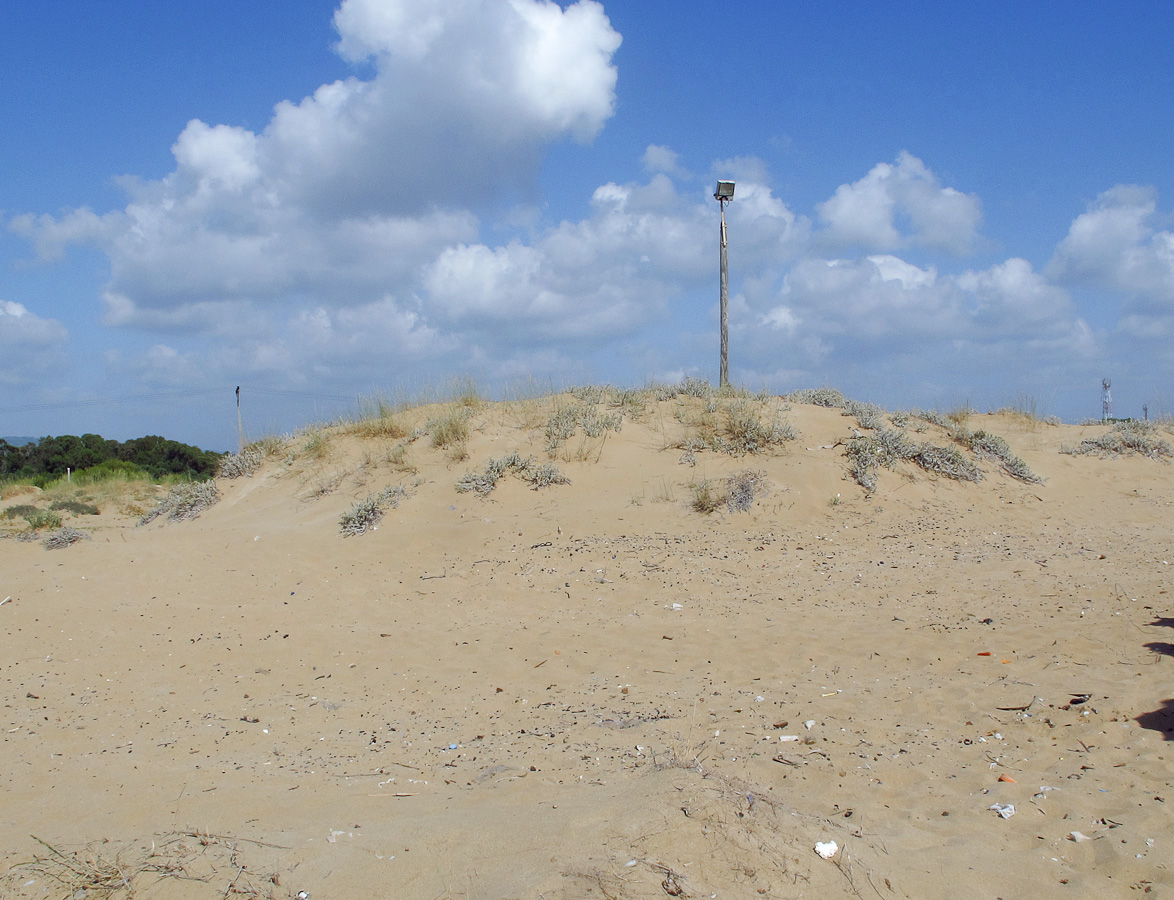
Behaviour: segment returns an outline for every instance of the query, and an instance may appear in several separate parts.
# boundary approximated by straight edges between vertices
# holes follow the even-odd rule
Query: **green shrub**
[[[100,509],[96,506],[76,500],[69,499],[51,501],[49,508],[52,510],[64,510],[75,515],[100,515]]]
[[[39,508],[30,504],[17,504],[7,508],[0,513],[0,518],[11,520],[17,517],[22,517],[27,518],[28,515],[40,512]]]
[[[30,532],[34,532],[50,528],[60,528],[62,524],[61,516],[57,512],[41,509],[30,504],[19,504],[7,508],[0,514],[0,518],[11,520],[19,517],[24,519]]]
[[[85,486],[116,482],[145,481],[152,479],[151,473],[131,461],[119,459],[108,459],[97,465],[74,472],[69,483],[80,486]]]
[[[54,529],[62,527],[62,519],[60,515],[54,512],[43,510],[37,510],[33,513],[24,515],[30,531],[40,531],[46,529]]]

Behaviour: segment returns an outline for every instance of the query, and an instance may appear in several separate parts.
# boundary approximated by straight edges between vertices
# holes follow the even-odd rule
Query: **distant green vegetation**
[[[114,477],[129,478],[146,476],[158,480],[169,476],[200,480],[213,477],[223,455],[156,436],[147,436],[123,442],[108,440],[92,433],[80,436],[67,435],[43,438],[38,442],[16,447],[0,438],[0,481],[29,480],[42,486],[64,476],[69,469],[77,477],[104,480]]]

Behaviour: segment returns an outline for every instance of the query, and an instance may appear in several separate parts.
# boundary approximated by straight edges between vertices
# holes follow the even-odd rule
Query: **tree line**
[[[167,475],[185,476],[197,480],[210,478],[217,470],[222,454],[156,436],[146,436],[122,442],[105,439],[95,433],[80,436],[68,435],[41,438],[38,442],[15,446],[0,438],[0,479],[23,479],[64,476],[67,470],[77,471],[104,465],[108,468],[132,471],[127,465],[142,470],[157,479]]]

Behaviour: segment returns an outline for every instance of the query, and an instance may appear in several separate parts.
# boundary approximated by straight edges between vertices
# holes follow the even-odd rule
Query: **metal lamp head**
[[[714,197],[720,202],[729,201],[733,199],[735,187],[735,183],[731,181],[718,181]]]

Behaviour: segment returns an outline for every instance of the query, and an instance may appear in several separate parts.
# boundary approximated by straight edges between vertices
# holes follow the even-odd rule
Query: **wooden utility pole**
[[[728,277],[727,254],[727,234],[724,209],[726,203],[733,200],[735,182],[719,181],[714,196],[719,202],[721,209],[720,238],[720,359],[719,388],[728,387]]]

